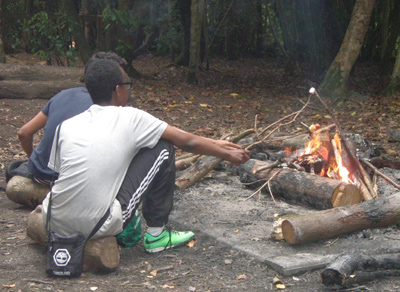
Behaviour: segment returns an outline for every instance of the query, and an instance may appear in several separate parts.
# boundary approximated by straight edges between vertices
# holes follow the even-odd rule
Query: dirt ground
[[[223,174],[217,174],[190,188],[176,193],[176,204],[170,220],[174,228],[189,228],[196,231],[196,241],[193,247],[183,247],[163,253],[150,255],[145,253],[141,244],[135,247],[121,249],[121,265],[111,274],[85,273],[80,279],[54,279],[45,275],[45,251],[26,236],[25,221],[30,209],[15,204],[6,197],[4,171],[6,164],[13,160],[25,157],[16,137],[16,131],[42,108],[47,100],[29,100],[1,99],[0,111],[0,291],[235,291],[276,291],[277,287],[273,283],[275,277],[279,276],[285,285],[284,291],[337,291],[337,288],[327,288],[321,283],[319,271],[311,271],[301,275],[287,277],[281,276],[262,261],[256,253],[248,253],[239,243],[229,244],[234,240],[232,234],[242,234],[241,241],[255,242],[268,253],[287,254],[302,252],[327,253],[397,247],[400,239],[400,227],[394,226],[370,231],[368,238],[361,232],[341,237],[333,241],[323,241],[294,248],[283,242],[275,242],[268,236],[274,215],[307,210],[282,202],[274,204],[269,196],[263,195],[244,201],[251,191],[240,185],[236,177],[227,177]],[[168,59],[151,56],[144,56],[134,61],[134,66],[149,77],[135,81],[131,104],[143,109],[175,126],[205,136],[217,138],[236,133],[255,126],[260,129],[301,108],[308,97],[308,88],[321,80],[313,80],[305,67],[295,75],[286,76],[276,60],[246,59],[238,61],[212,60],[210,69],[199,73],[199,86],[185,85],[185,69],[171,65]],[[360,93],[345,103],[332,109],[346,132],[363,135],[371,144],[394,156],[399,156],[400,142],[392,142],[386,131],[391,128],[400,128],[400,96],[386,96],[380,93],[384,83],[375,67],[364,64],[354,71],[350,86]],[[383,271],[376,273],[359,272],[354,283],[341,291],[400,291],[400,271]],[[314,123],[329,125],[332,121],[317,100],[313,100],[310,107],[303,111],[295,121],[282,129],[291,132],[299,131]],[[29,56],[8,56],[8,62],[22,61],[34,63],[39,61]],[[40,133],[35,139],[36,144],[40,139]],[[260,232],[257,226],[264,226]]]

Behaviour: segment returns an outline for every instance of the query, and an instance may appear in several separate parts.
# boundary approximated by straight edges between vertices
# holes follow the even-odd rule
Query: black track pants
[[[169,141],[161,139],[154,148],[143,148],[136,154],[131,163],[121,187],[116,197],[121,205],[123,215],[124,229],[130,221],[141,202],[143,202],[142,211],[148,227],[161,227],[168,222],[168,217],[172,209],[173,203],[173,196],[175,185],[175,153],[173,145]]]

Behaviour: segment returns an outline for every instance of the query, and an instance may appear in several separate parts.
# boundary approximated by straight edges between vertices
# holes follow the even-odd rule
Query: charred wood
[[[337,258],[322,271],[321,276],[322,281],[324,285],[329,286],[336,285],[344,287],[346,285],[350,275],[352,275],[355,271],[360,270],[366,270],[375,271],[379,269],[400,269],[400,253],[392,253],[372,255],[367,255],[363,253],[353,252],[354,253],[346,254],[342,255]]]
[[[249,185],[247,186],[256,188],[260,186],[271,178],[270,185],[271,191],[275,197],[278,196],[287,200],[307,205],[320,210],[332,208],[333,207],[359,203],[362,199],[357,187],[340,181],[303,172],[287,168],[283,169],[268,168],[269,164],[273,166],[277,164],[251,159],[238,168],[241,182]],[[264,187],[264,191],[269,192],[268,188]],[[264,168],[264,170],[259,171],[257,170]]]

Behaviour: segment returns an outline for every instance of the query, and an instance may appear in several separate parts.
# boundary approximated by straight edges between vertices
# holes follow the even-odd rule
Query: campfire
[[[359,186],[357,179],[349,170],[345,165],[343,154],[343,149],[340,136],[336,133],[332,139],[328,130],[320,131],[321,127],[319,124],[314,124],[310,126],[311,138],[305,145],[303,149],[293,149],[293,147],[285,147],[286,161],[288,162],[288,166],[303,171],[324,177],[340,180],[347,183]],[[348,161],[347,165],[351,164]]]

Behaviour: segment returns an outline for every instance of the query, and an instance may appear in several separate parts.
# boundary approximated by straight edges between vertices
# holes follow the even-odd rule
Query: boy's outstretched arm
[[[168,125],[161,138],[166,139],[182,150],[193,153],[218,157],[226,160],[231,162],[236,165],[241,164],[245,162],[249,159],[249,151],[244,149],[240,146],[236,144],[230,142],[219,140],[215,140],[208,138],[206,138],[189,133],[175,127]]]

